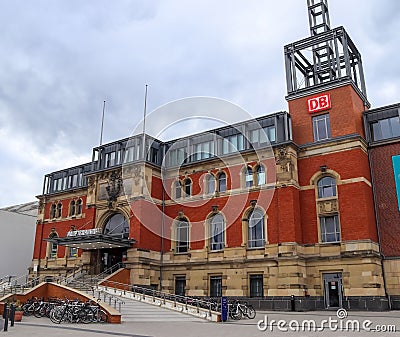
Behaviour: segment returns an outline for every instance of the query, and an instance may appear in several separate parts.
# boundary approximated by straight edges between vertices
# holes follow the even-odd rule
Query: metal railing
[[[158,298],[165,306],[166,300],[173,302],[174,307],[176,307],[178,303],[184,304],[186,311],[188,306],[197,307],[197,313],[199,313],[200,309],[204,309],[208,310],[208,314],[210,317],[213,311],[219,311],[219,301],[215,301],[214,299],[208,299],[193,297],[178,295],[173,294],[160,291],[155,289],[143,287],[135,285],[122,283],[118,282],[106,280],[102,282],[101,286],[104,286],[106,291],[110,287],[114,293],[117,293],[117,290],[121,291],[125,296],[127,291],[133,293],[134,297],[139,296],[144,300],[148,297],[150,297],[154,303]]]

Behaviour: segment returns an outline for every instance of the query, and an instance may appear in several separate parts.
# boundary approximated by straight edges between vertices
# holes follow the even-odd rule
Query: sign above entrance
[[[93,228],[95,229],[78,230],[70,231],[67,233],[67,237],[83,236],[88,235],[92,235],[101,234],[101,229],[99,228]]]
[[[311,113],[315,113],[321,111],[326,110],[331,108],[331,103],[330,94],[325,94],[320,96],[311,98],[307,100],[308,106],[308,112]]]

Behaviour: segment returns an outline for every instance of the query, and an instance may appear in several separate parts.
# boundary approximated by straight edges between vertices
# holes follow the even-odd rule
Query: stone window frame
[[[341,183],[341,179],[339,174],[336,171],[329,169],[325,166],[321,166],[321,170],[315,173],[310,180],[310,185],[314,186],[315,193],[316,209],[317,222],[318,232],[318,239],[319,243],[324,244],[340,243],[342,239],[339,204],[338,199],[338,187]],[[331,217],[336,215],[337,219],[337,223],[339,239],[338,241],[323,241],[322,225],[321,218]],[[336,182],[336,189],[335,191],[336,195],[328,197],[319,197],[319,188],[318,184],[324,177],[329,177],[333,178]]]
[[[222,252],[225,248],[229,247],[227,245],[226,224],[226,218],[224,214],[222,212],[218,211],[213,211],[208,215],[205,223],[206,225],[206,239],[205,241],[209,252]],[[222,232],[223,236],[223,240],[221,241],[223,245],[222,248],[216,249],[212,249],[212,237],[211,232],[212,220],[213,220],[215,216],[221,216],[223,220],[223,228]]]
[[[331,125],[330,120],[330,116],[329,111],[328,113],[324,113],[312,116],[312,127],[314,143],[315,142],[331,139],[332,138]],[[317,123],[322,122],[322,120],[324,124],[327,137],[323,138],[321,138],[320,134],[319,136]]]
[[[82,198],[78,198],[78,199],[75,198],[71,200],[69,204],[69,213],[68,211],[69,217],[74,217],[78,216],[82,214],[83,202]]]
[[[242,225],[242,246],[246,247],[248,249],[253,250],[260,249],[264,249],[267,244],[268,244],[268,234],[267,230],[268,216],[264,208],[261,207],[257,205],[253,205],[255,206],[250,206],[243,212]],[[249,244],[249,226],[251,214],[255,211],[258,211],[262,213],[264,222],[263,227],[263,240],[264,244],[262,246],[250,247]]]
[[[175,254],[188,254],[190,250],[190,246],[191,228],[191,224],[188,218],[182,214],[178,215],[174,220],[172,226],[172,241],[171,250],[173,250]],[[178,235],[177,231],[178,229],[178,224],[183,223],[181,222],[186,222],[187,224],[187,250],[185,251],[179,251],[178,253],[178,244],[177,246],[178,240]]]
[[[215,175],[210,172],[206,174],[204,178],[204,187],[205,195],[212,195],[216,192],[218,187],[219,181]],[[211,191],[210,186],[211,180],[213,180],[214,184],[214,187]]]
[[[52,242],[48,242],[46,255],[48,259],[53,259],[51,260],[57,259],[58,255],[58,245]],[[58,233],[56,232],[55,228],[52,228],[51,232],[48,237],[50,239],[57,237],[59,237]]]
[[[227,177],[228,177],[227,173],[223,170],[222,170],[217,174],[216,179],[217,177],[216,191],[219,193],[223,193],[227,192],[228,188],[228,181]],[[224,176],[225,180],[224,178],[225,183],[225,187],[223,190],[221,187],[221,177]]]

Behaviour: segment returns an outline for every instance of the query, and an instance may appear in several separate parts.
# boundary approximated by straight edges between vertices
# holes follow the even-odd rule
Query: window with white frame
[[[56,217],[56,208],[57,208],[56,204],[52,204],[50,210],[50,218],[52,218],[52,219]]]
[[[78,199],[76,203],[76,213],[77,215],[82,214],[82,199]]]
[[[135,150],[135,146],[131,145],[133,146],[126,147],[125,150],[124,158],[123,162],[125,163],[132,162],[134,159]]]
[[[257,181],[257,185],[260,186],[266,184],[266,178],[265,169],[263,165],[259,165],[257,168],[256,173]]]
[[[245,172],[245,187],[247,187],[248,188],[253,186],[253,171],[251,167],[246,167]]]
[[[340,237],[339,220],[338,215],[335,215],[331,216],[321,216],[320,219],[320,223],[321,241],[325,243],[332,242],[338,242],[340,241]]]
[[[56,243],[54,242],[50,242],[49,245],[48,257],[51,259],[53,259],[57,257],[57,249],[58,247]],[[57,238],[58,236],[56,232],[51,232],[49,236],[49,239]]]
[[[216,179],[214,175],[210,174],[209,173],[206,177],[206,193],[209,194],[214,194],[216,186]]]
[[[56,217],[61,218],[62,216],[62,204],[61,202],[57,204],[57,210]]]
[[[226,175],[224,172],[221,172],[218,176],[218,192],[226,192],[227,188],[227,184]]]
[[[319,180],[317,184],[318,188],[318,198],[323,198],[332,197],[336,196],[336,181],[333,177],[327,176],[325,176]]]
[[[72,200],[70,203],[70,211],[69,215],[72,216],[74,216],[76,212],[76,204],[75,200]]]
[[[175,199],[178,199],[182,197],[182,186],[180,181],[178,180],[176,181],[175,181],[174,185],[175,195]]]
[[[197,144],[194,145],[194,160],[199,160],[206,159],[210,158],[214,156],[214,142],[212,141],[208,141],[206,142],[205,142]]]
[[[169,163],[170,166],[174,166],[184,164],[182,163],[186,163],[187,159],[187,154],[185,148],[176,148],[178,149],[173,149],[168,151]]]
[[[272,143],[276,141],[276,130],[275,126],[268,126],[261,129],[250,130],[250,143],[256,146],[260,144],[264,144],[268,142]]]
[[[312,117],[313,132],[314,136],[314,141],[318,141],[328,139],[332,138],[331,137],[330,117],[329,114],[322,114],[324,115],[320,115]]]
[[[248,222],[248,248],[258,248],[263,247],[265,242],[264,227],[264,213],[259,209],[254,209],[251,213]]]
[[[222,250],[224,247],[224,240],[225,224],[223,215],[221,213],[217,213],[211,218],[210,225],[210,250],[214,251],[217,250]]]
[[[376,121],[371,124],[372,130],[372,137],[374,141],[378,141],[380,140],[387,139],[395,137],[400,137],[400,120],[399,116],[395,116],[393,117],[384,119]]]
[[[187,220],[183,219],[176,222],[176,243],[175,252],[178,253],[184,253],[188,252],[189,248],[189,224]]]

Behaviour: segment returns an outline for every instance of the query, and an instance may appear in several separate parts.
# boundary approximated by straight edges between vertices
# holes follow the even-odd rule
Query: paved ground
[[[324,312],[290,313],[268,312],[259,312],[254,320],[245,320],[222,323],[212,323],[195,319],[177,322],[165,320],[158,322],[125,322],[119,325],[103,324],[91,324],[87,325],[75,324],[65,324],[57,325],[45,318],[23,317],[23,321],[8,329],[8,332],[0,331],[0,336],[22,336],[26,337],[67,336],[116,336],[139,337],[175,337],[179,336],[192,337],[212,337],[227,336],[231,337],[242,336],[248,337],[273,336],[335,336],[339,337],[356,336],[398,336],[400,332],[400,311],[378,313],[366,312],[349,312],[347,318],[343,319],[344,324],[349,320],[358,320],[362,327],[363,321],[370,328],[392,325],[396,326],[396,332],[362,331],[358,332],[338,331],[331,331],[328,326],[329,317],[333,320],[341,321],[336,317],[336,312]],[[260,328],[266,327],[263,322],[267,318],[269,325],[272,320],[285,320],[294,329],[297,323],[301,325],[304,320],[315,320],[318,329],[322,324],[325,329],[319,332],[299,331],[280,331],[276,323],[272,322],[272,328],[270,324],[265,331],[260,331],[257,327],[257,322],[261,321]],[[287,324],[281,328],[290,330]]]

